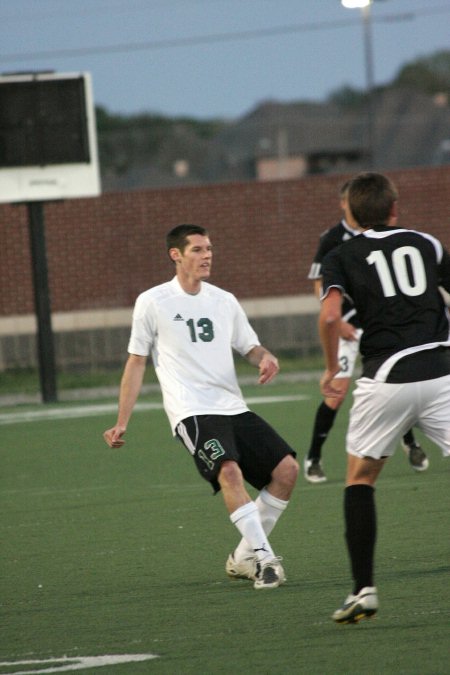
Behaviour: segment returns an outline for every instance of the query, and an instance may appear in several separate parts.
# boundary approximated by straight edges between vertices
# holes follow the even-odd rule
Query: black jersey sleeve
[[[330,288],[335,287],[339,288],[345,296],[346,280],[345,269],[343,268],[339,254],[339,249],[336,247],[328,253],[324,258],[322,262],[322,298],[326,296],[330,289]]]
[[[327,231],[320,236],[319,244],[313,259],[308,276],[308,279],[317,280],[321,278],[321,262],[324,256],[323,251],[323,243],[328,231]]]
[[[308,276],[309,279],[314,280],[320,279],[322,275],[321,267],[322,261],[327,254],[334,248],[342,243],[342,226],[340,222],[337,225],[323,232],[320,237],[318,246]]]

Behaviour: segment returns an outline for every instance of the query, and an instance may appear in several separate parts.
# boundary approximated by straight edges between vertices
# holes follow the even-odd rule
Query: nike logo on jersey
[[[177,313],[173,319],[175,321],[184,321],[183,317],[178,313]]]

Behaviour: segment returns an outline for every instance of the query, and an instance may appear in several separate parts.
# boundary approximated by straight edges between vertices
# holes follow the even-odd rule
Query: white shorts
[[[368,378],[361,378],[357,380],[354,392],[346,443],[348,453],[360,457],[371,457],[377,459],[387,456],[392,456],[400,440],[407,431],[414,426],[419,427],[428,438],[441,447],[444,456],[450,456],[450,374],[440,378],[418,382],[399,384],[380,383]]]
[[[343,378],[351,378],[353,374],[355,365],[359,352],[360,339],[362,334],[362,329],[356,329],[358,336],[358,340],[346,340],[342,338],[339,338],[338,353],[338,359],[340,367],[340,371],[335,376],[336,379]]]

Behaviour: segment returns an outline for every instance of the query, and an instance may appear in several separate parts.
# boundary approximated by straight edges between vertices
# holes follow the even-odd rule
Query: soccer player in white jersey
[[[141,388],[147,359],[150,354],[162,390],[164,406],[174,435],[183,443],[193,458],[201,476],[210,482],[215,492],[221,491],[230,519],[243,537],[236,548],[228,557],[225,568],[229,577],[252,579],[255,589],[268,589],[277,587],[286,580],[280,557],[275,555],[268,537],[287,505],[298,476],[296,453],[264,420],[248,409],[238,385],[233,358],[233,349],[259,369],[259,384],[269,383],[280,370],[276,357],[261,345],[241,306],[232,294],[207,282],[211,273],[212,247],[207,230],[200,226],[183,224],[172,229],[167,236],[167,251],[177,270],[174,279],[141,293],[136,301],[128,350],[129,355],[121,381],[118,416],[115,426],[105,431],[104,438],[110,447],[117,448],[124,444],[124,435]],[[245,486],[246,481],[260,492],[253,501]]]
[[[321,379],[321,390],[326,397],[339,395],[332,382],[339,369],[338,348],[342,299],[345,294],[354,302],[363,330],[360,347],[363,371],[356,384],[346,441],[348,461],[344,502],[345,533],[354,584],[352,592],[332,617],[337,623],[353,623],[375,614],[378,608],[378,598],[373,571],[376,536],[376,517],[374,486],[384,464],[393,453],[400,438],[411,426],[417,426],[442,449],[444,456],[450,456],[450,316],[440,289],[450,292],[450,255],[436,238],[424,233],[400,228],[396,225],[397,191],[392,182],[382,174],[369,172],[357,175],[350,184],[347,196],[353,216],[363,230],[361,234],[329,253],[322,262],[323,290],[319,320],[319,329],[327,367]]]

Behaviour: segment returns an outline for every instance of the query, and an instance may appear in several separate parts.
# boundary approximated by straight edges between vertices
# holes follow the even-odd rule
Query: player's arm
[[[118,415],[116,425],[104,432],[103,436],[106,442],[110,447],[117,448],[123,446],[125,442],[123,438],[136,401],[140,392],[146,367],[147,357],[133,354],[130,354],[125,366],[121,381],[119,397]]]
[[[341,315],[342,293],[338,288],[333,287],[328,290],[326,295],[322,300],[319,318],[319,333],[325,360],[325,370],[320,381],[322,394],[327,397],[335,397],[340,393],[332,387],[331,383],[335,376],[340,370],[338,359],[338,348],[341,326]]]
[[[354,325],[344,320],[341,320],[340,325],[340,337],[345,340],[354,341],[358,339],[358,334],[356,330]],[[320,300],[322,293],[322,280],[323,279],[319,278],[314,280],[314,292],[317,298]]]
[[[258,384],[264,384],[270,382],[276,375],[279,371],[279,365],[278,360],[272,353],[262,346],[259,345],[252,348],[244,357],[253,365],[259,369],[259,375]]]
[[[314,294],[319,300],[322,294],[322,282],[321,278],[319,278],[313,280],[314,288]]]

